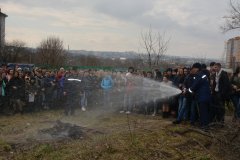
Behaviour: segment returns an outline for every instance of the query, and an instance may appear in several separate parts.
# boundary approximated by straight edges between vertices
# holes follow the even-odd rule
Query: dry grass
[[[194,159],[204,160],[217,159],[235,159],[234,155],[226,155],[226,157],[219,155],[220,144],[211,137],[212,133],[201,134],[198,130],[187,125],[180,125],[176,126],[171,124],[170,120],[163,120],[159,117],[155,117],[140,115],[131,115],[127,117],[126,115],[92,112],[94,111],[84,112],[77,112],[76,116],[68,117],[63,116],[62,111],[46,111],[46,112],[8,117],[0,117],[0,159],[17,159],[21,160],[32,159],[66,160],[70,159],[97,160],[129,160],[127,159],[136,160],[152,160],[165,159],[169,160]],[[90,129],[83,139],[73,140],[42,140],[38,136],[38,130],[51,127],[56,120],[60,120],[66,122],[73,123]]]

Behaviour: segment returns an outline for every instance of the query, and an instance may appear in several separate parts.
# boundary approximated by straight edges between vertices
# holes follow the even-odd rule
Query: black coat
[[[222,71],[220,75],[219,76],[219,82],[218,86],[219,90],[218,92],[220,93],[222,98],[225,99],[225,100],[230,98],[231,93],[232,89],[231,90],[231,85],[228,75],[226,71]]]
[[[24,99],[25,95],[25,85],[24,80],[19,78],[20,77],[14,77],[8,82],[7,86],[9,89],[9,93],[8,93],[11,98],[18,99]]]

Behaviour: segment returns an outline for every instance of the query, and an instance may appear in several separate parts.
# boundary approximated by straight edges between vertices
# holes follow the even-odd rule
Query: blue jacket
[[[113,81],[111,77],[112,76],[107,75],[109,76],[105,76],[102,80],[101,83],[101,87],[104,89],[111,89],[113,86]]]
[[[202,72],[198,72],[200,73],[196,74],[195,78],[192,85],[189,89],[190,94],[191,93],[195,93],[196,95],[197,101],[200,102],[206,102],[210,101],[211,95],[210,86],[209,84],[207,75]]]

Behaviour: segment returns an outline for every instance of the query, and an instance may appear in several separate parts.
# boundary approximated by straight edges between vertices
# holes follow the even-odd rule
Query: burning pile
[[[84,128],[80,126],[75,125],[68,123],[64,123],[60,121],[56,121],[56,124],[51,128],[41,130],[38,132],[42,135],[45,135],[45,137],[47,136],[48,138],[59,139],[71,138],[72,139],[79,139],[83,138],[84,134],[83,129],[84,131]]]

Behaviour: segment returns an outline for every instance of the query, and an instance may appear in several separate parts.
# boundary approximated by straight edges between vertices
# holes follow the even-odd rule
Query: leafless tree
[[[25,42],[24,42],[20,40],[14,40],[11,42],[7,42],[3,48],[2,47],[0,54],[1,52],[0,56],[3,62],[9,62],[18,63],[22,62],[22,61],[26,56],[27,52],[26,51],[26,46]]]
[[[18,62],[23,56],[24,58],[24,54],[26,50],[25,46],[26,46],[25,42],[24,42],[20,40],[14,40],[8,44],[7,44],[10,48],[11,46],[11,61],[14,62]]]
[[[162,57],[167,51],[170,39],[165,37],[165,33],[161,34],[160,32],[153,31],[151,27],[146,31],[141,33],[141,39],[140,44],[144,51],[140,55],[140,56],[143,60],[143,63],[147,63],[148,67],[152,69],[160,64],[160,61]]]
[[[221,29],[224,33],[230,31],[230,30],[239,29],[240,27],[240,4],[238,0],[236,3],[236,0],[235,1],[231,0],[229,2],[230,9],[228,15],[227,15],[222,18],[225,18],[225,23],[222,27],[221,25]]]
[[[37,48],[37,56],[40,64],[48,65],[53,66],[61,66],[65,64],[67,59],[67,53],[64,48],[63,42],[60,38],[52,36],[44,40],[42,40],[40,44]]]

